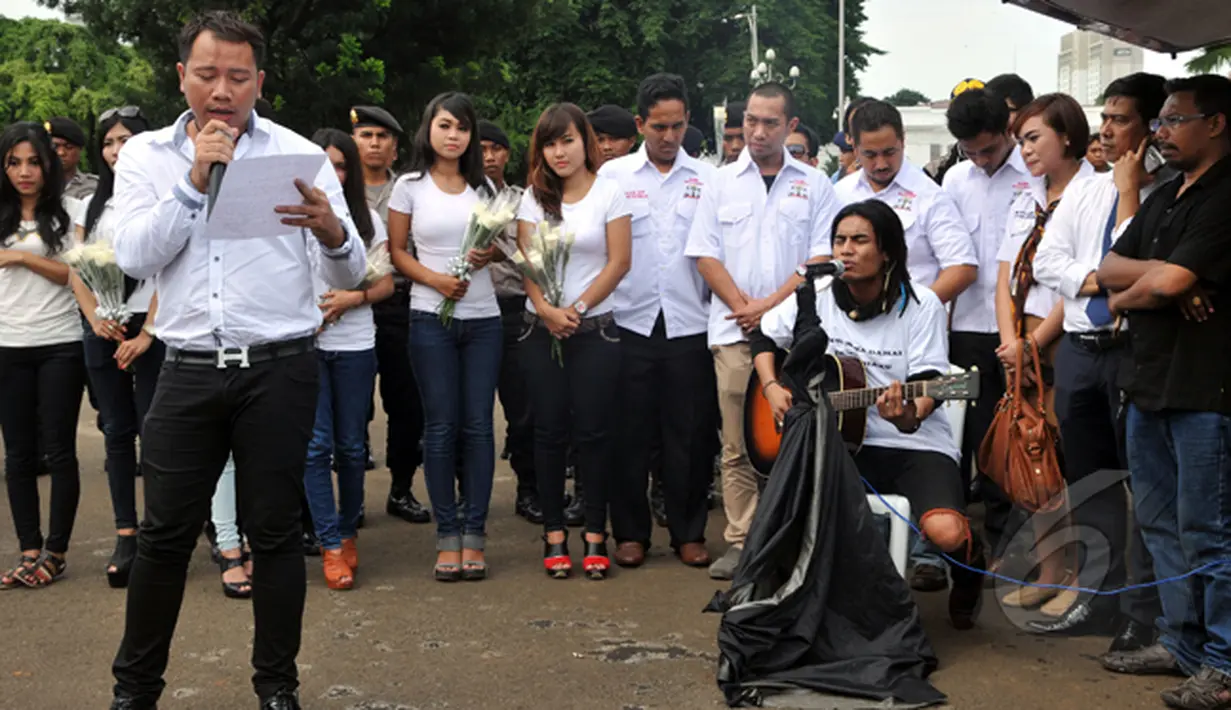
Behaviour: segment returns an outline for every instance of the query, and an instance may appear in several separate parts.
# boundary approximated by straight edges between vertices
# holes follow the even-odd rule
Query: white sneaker
[[[712,579],[725,580],[729,580],[733,579],[734,573],[739,563],[742,552],[742,546],[732,545],[727,550],[724,555],[710,565],[709,570],[709,575]]]

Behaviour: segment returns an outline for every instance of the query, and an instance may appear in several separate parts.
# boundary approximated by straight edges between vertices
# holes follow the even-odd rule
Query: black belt
[[[1079,347],[1093,353],[1099,353],[1117,349],[1127,344],[1128,336],[1122,333],[1104,330],[1067,334],[1071,341]]]
[[[195,367],[211,367],[222,369],[234,366],[243,369],[253,365],[315,351],[315,339],[312,335],[301,338],[241,348],[220,348],[210,351],[181,350],[173,347],[166,347],[166,361],[181,365]]]

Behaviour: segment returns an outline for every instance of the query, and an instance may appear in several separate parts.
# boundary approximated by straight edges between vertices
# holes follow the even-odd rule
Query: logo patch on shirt
[[[686,183],[683,198],[686,199],[693,199],[698,200],[701,198],[702,190],[701,184],[696,184]]]
[[[807,181],[803,179],[796,179],[791,181],[787,197],[804,199],[808,199],[809,195],[809,190]]]
[[[910,211],[913,202],[917,197],[916,193],[906,190],[904,190],[899,192],[897,201],[891,207],[896,211]]]
[[[650,195],[644,190],[632,190],[630,191],[626,191],[626,199],[635,200],[648,200]]]

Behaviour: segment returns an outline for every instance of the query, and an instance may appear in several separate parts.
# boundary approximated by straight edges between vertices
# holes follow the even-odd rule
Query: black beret
[[[354,106],[351,111],[351,122],[354,127],[369,126],[378,126],[389,130],[397,134],[403,134],[403,129],[393,116],[383,108],[376,106]]]
[[[82,129],[72,120],[66,117],[55,117],[47,121],[45,127],[49,134],[53,137],[61,138],[78,147],[84,147],[86,142],[86,138]]]
[[[702,131],[693,125],[689,125],[683,139],[682,146],[687,155],[696,156],[701,152],[704,139]]]
[[[481,141],[485,140],[501,146],[507,150],[511,150],[510,142],[504,131],[498,125],[486,120],[480,120],[478,124],[479,136]]]
[[[745,102],[730,102],[726,108],[726,117],[725,128],[742,128],[744,121],[744,115],[746,107]]]
[[[633,114],[626,109],[613,105],[604,105],[586,114],[594,130],[598,133],[605,134],[618,138],[631,138],[638,134]]]

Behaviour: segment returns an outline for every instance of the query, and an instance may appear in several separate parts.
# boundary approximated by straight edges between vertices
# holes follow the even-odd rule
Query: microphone
[[[212,213],[217,197],[226,169],[226,164],[222,163],[213,163],[210,168],[208,180],[207,195],[207,220]]]
[[[845,266],[842,261],[832,261],[805,265],[806,273],[805,278],[818,279],[824,276],[830,276],[839,277],[845,272]]]

